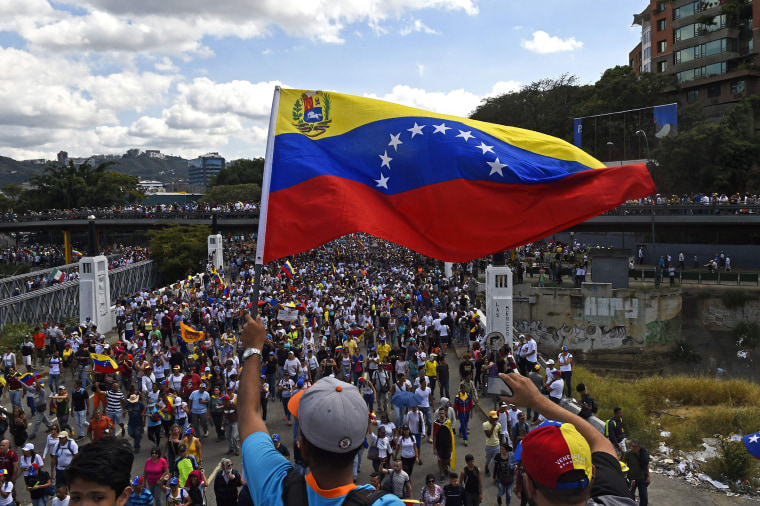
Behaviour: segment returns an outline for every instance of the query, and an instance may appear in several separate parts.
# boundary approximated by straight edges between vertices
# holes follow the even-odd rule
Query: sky
[[[468,116],[483,99],[513,91],[536,80],[568,74],[577,76],[582,84],[594,83],[607,68],[628,64],[628,54],[640,40],[640,27],[632,26],[633,14],[646,8],[647,1],[613,0],[137,0],[0,0],[0,155],[18,159],[53,158],[60,149],[68,152],[70,157],[123,153],[132,148],[157,150],[190,159],[215,150],[229,160],[264,156],[274,87],[327,90],[381,99],[440,113]]]

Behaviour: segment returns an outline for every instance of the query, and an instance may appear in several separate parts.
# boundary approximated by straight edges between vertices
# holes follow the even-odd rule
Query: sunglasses
[[[428,484],[433,483],[435,483],[435,480],[428,480],[427,482]]]

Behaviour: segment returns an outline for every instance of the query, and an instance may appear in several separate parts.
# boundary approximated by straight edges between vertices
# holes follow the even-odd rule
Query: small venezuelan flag
[[[283,265],[281,269],[283,271],[284,271],[287,276],[291,279],[293,278],[294,270],[292,266],[288,260],[286,260]]]
[[[104,373],[108,374],[116,372],[119,368],[116,362],[110,357],[106,355],[93,353],[91,355],[93,360],[94,370],[97,373]]]

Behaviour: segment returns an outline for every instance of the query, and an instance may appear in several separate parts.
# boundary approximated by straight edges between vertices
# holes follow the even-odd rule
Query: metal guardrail
[[[712,272],[696,269],[694,270],[683,270],[677,271],[673,282],[681,286],[686,283],[703,284],[732,285],[738,286],[749,285],[760,286],[760,272],[756,271],[722,271]],[[637,268],[629,270],[629,278],[646,283],[651,281],[654,284],[656,273],[655,268]],[[669,277],[667,271],[663,271],[660,276],[660,284],[669,283]]]
[[[80,281],[78,278],[67,282],[13,296],[9,296],[0,298],[0,329],[8,323],[25,322],[60,321],[66,317],[79,315],[79,293]],[[132,294],[141,289],[151,288],[157,284],[158,276],[152,260],[146,260],[117,268],[109,271],[109,280],[111,296],[111,300],[115,301],[124,296]]]

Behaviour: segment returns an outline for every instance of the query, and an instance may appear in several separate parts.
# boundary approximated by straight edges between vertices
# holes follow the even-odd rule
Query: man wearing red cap
[[[631,498],[612,444],[588,422],[578,416],[567,411],[543,396],[530,379],[514,374],[500,374],[514,392],[513,403],[531,407],[549,420],[530,431],[518,446],[515,453],[515,460],[522,463],[523,494],[527,494],[529,504],[538,506],[558,504],[571,505],[594,505],[601,504],[632,505],[636,504]]]
[[[304,477],[293,470],[293,465],[274,448],[260,411],[261,349],[266,341],[266,331],[261,322],[246,315],[246,324],[240,337],[245,349],[242,360],[243,366],[238,402],[242,414],[239,423],[242,440],[243,466],[254,504],[308,504],[312,505],[339,504],[350,494],[357,494],[368,503],[381,506],[402,504],[400,499],[383,491],[376,491],[369,485],[356,486],[353,482],[353,462],[366,436],[368,419],[367,406],[359,390],[354,386],[329,377],[320,379],[311,387],[292,395],[288,408],[299,422],[298,440],[303,458],[312,472]]]

